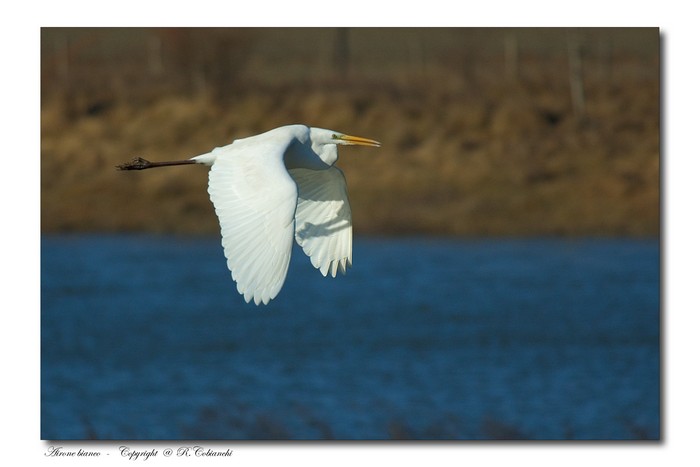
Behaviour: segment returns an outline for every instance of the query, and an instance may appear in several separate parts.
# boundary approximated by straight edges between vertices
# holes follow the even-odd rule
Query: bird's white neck
[[[308,141],[302,142],[295,140],[290,145],[285,153],[284,158],[285,165],[288,169],[303,168],[314,170],[326,170],[336,162],[338,157],[337,146],[333,144],[313,145]]]

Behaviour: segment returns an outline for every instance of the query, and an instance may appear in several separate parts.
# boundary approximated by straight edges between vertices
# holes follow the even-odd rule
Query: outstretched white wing
[[[290,261],[297,194],[296,185],[284,167],[283,156],[286,146],[272,140],[269,144],[246,145],[244,140],[213,152],[216,158],[209,174],[209,194],[220,222],[223,246],[228,266],[239,291],[247,302],[254,300],[255,304],[267,303],[279,293],[284,282]]]
[[[317,171],[305,169],[293,169],[288,171],[298,186],[298,200],[296,214],[296,241],[310,258],[313,265],[325,276],[330,272],[334,278],[339,269],[343,274],[352,262],[352,223],[345,178],[341,170],[334,166],[326,170]]]

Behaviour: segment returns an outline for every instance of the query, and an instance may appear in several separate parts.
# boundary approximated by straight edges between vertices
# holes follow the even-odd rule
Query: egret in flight
[[[139,170],[173,165],[200,164],[210,166],[208,191],[220,223],[224,254],[238,291],[246,301],[266,304],[278,295],[286,278],[294,237],[313,264],[325,277],[329,272],[334,278],[339,270],[343,274],[352,262],[352,222],[345,178],[341,170],[334,166],[338,156],[337,145],[381,146],[379,142],[330,130],[290,124],[258,135],[236,140],[227,146],[216,148],[208,153],[184,160],[161,162],[151,162],[139,157],[116,167],[121,170]]]

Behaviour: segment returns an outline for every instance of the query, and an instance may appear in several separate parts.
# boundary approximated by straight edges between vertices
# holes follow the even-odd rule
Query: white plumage
[[[332,167],[327,170],[319,171],[304,169],[293,169],[289,171],[298,186],[298,197],[295,217],[296,221],[295,237],[297,242],[310,258],[313,265],[325,276],[330,272],[333,278],[339,269],[344,274],[352,262],[352,222],[345,178],[341,170],[336,167]]]
[[[220,222],[223,248],[232,277],[246,302],[266,304],[278,295],[286,278],[294,239],[324,276],[330,273],[334,278],[338,271],[345,273],[352,263],[352,222],[345,178],[341,170],[335,167],[338,145],[380,146],[379,142],[328,130],[290,124],[259,135],[235,141],[231,144],[185,161],[151,163],[140,158],[118,167],[126,170],[195,163],[211,166],[208,191]]]

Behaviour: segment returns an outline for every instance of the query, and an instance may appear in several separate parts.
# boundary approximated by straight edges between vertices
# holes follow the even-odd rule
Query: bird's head
[[[380,143],[374,140],[360,137],[347,135],[336,131],[317,128],[310,128],[309,138],[312,150],[325,165],[330,166],[334,164],[338,157],[338,151],[337,149],[339,145],[359,145],[379,147]]]

